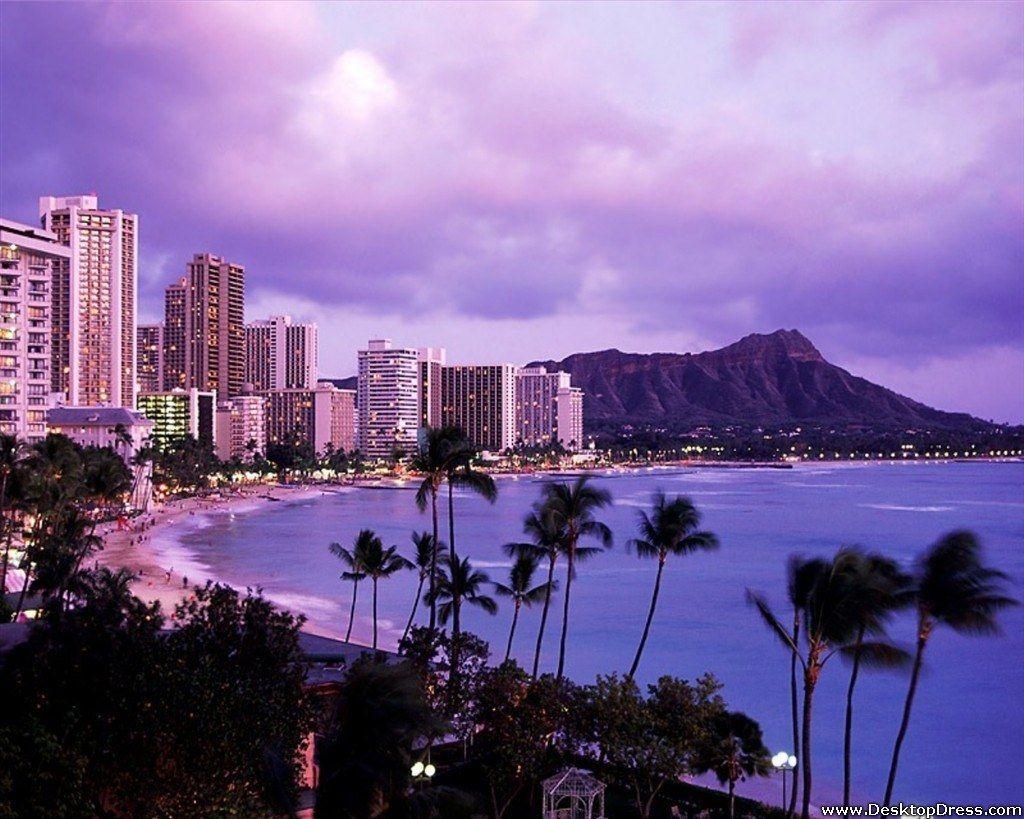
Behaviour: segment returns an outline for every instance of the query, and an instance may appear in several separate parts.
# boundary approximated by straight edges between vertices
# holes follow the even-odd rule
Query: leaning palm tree
[[[922,666],[924,650],[935,628],[944,625],[961,634],[982,636],[1000,633],[996,617],[1000,611],[1018,602],[1003,593],[1004,573],[983,564],[979,542],[974,534],[968,531],[955,531],[943,537],[918,560],[915,575],[915,599],[917,610],[917,641],[911,676],[900,726],[894,748],[883,804],[890,804],[896,778],[901,748],[906,736],[909,720]]]
[[[372,616],[373,620],[372,649],[378,648],[378,584],[381,579],[386,579],[400,571],[412,569],[413,565],[410,561],[398,554],[396,546],[384,547],[381,539],[369,530],[365,530],[359,534],[361,538],[356,547],[362,571],[370,578],[372,585]],[[364,533],[367,537],[363,538]]]
[[[340,576],[343,580],[352,580],[353,588],[348,624],[345,639],[346,643],[350,640],[354,619],[359,582],[367,577],[362,565],[362,555],[363,549],[360,545],[365,539],[374,537],[373,532],[369,530],[363,530],[357,535],[353,549],[349,549],[336,542],[329,544],[329,551],[341,560],[346,569]]]
[[[649,633],[658,600],[664,568],[669,555],[684,556],[699,551],[711,551],[718,548],[718,539],[713,533],[699,530],[700,514],[688,498],[680,496],[669,499],[659,490],[653,497],[651,513],[639,511],[638,537],[629,541],[627,546],[635,549],[640,558],[658,558],[658,567],[648,613],[640,641],[628,676],[631,680],[636,674]]]
[[[418,533],[414,532],[411,537],[415,550],[413,565],[418,571],[418,585],[414,599],[412,610],[403,634],[402,640],[406,639],[414,621],[420,599],[423,595],[423,589],[426,579],[431,576],[436,567],[440,545],[429,532]]]
[[[564,549],[565,531],[552,511],[541,504],[537,504],[524,521],[524,532],[531,537],[531,541],[506,544],[503,548],[508,555],[512,557],[527,555],[538,561],[546,559],[548,564],[546,587],[540,623],[536,643],[532,673],[534,679],[538,677],[539,664],[552,593],[557,586],[554,576],[557,559]]]
[[[854,692],[862,663],[871,667],[892,668],[905,666],[910,656],[900,648],[890,643],[885,633],[885,626],[895,611],[911,604],[910,578],[894,560],[878,554],[867,554],[854,561],[851,567],[853,581],[855,585],[852,602],[857,631],[853,644],[843,654],[851,661],[852,667],[847,691],[844,736],[844,806],[850,805],[853,708]],[[865,648],[865,639],[869,634],[875,639],[870,650]]]
[[[452,639],[455,643],[461,631],[460,609],[455,603],[457,599],[471,606],[479,608],[492,615],[497,613],[497,604],[493,598],[483,593],[483,589],[490,583],[488,574],[473,568],[468,558],[452,563],[450,556],[445,556],[440,567],[433,597],[438,607],[438,616],[440,623],[445,624],[452,620]]]
[[[560,681],[563,677],[570,610],[570,594],[576,563],[597,550],[580,547],[580,539],[584,537],[597,538],[605,549],[612,545],[612,534],[609,527],[595,518],[595,512],[611,503],[611,497],[608,491],[591,486],[589,477],[583,475],[572,484],[550,483],[545,487],[543,504],[546,512],[552,514],[555,525],[565,532],[563,547],[567,560],[566,582],[563,604],[563,618],[556,678]]]
[[[809,819],[812,778],[811,734],[813,698],[823,667],[831,657],[847,648],[857,631],[857,625],[852,614],[852,601],[856,586],[853,580],[853,568],[859,555],[855,550],[843,548],[831,561],[825,562],[813,579],[802,614],[804,645],[803,652],[775,615],[764,598],[748,590],[748,600],[755,605],[765,623],[785,647],[794,652],[802,666],[804,682],[800,753],[800,764],[802,772],[802,819]],[[862,651],[874,651],[874,645],[866,642],[861,645]]]
[[[720,783],[728,785],[730,819],[735,818],[735,783],[751,776],[769,776],[771,769],[767,749],[763,741],[762,731],[757,722],[742,712],[732,712],[724,711],[711,721],[709,734],[697,754],[694,767],[695,772],[713,772]]]
[[[457,445],[462,438],[462,432],[456,427],[444,427],[440,428],[428,428],[424,443],[410,463],[410,469],[423,476],[415,497],[416,506],[422,513],[430,504],[432,521],[432,535],[435,543],[439,543],[438,496],[441,487],[449,472],[452,459],[460,455],[460,449]],[[429,590],[434,591],[437,570],[436,555],[429,570]],[[436,627],[436,605],[431,605],[430,624],[431,631]]]
[[[538,566],[537,559],[525,553],[517,558],[510,571],[508,585],[497,582],[492,583],[498,596],[510,598],[513,603],[513,615],[506,649],[505,660],[509,659],[511,652],[519,614],[522,606],[530,607],[543,599],[549,598],[552,584],[556,584],[556,581],[549,581],[533,586],[533,577]]]

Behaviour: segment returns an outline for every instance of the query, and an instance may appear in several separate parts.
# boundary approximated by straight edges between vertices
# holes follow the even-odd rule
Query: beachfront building
[[[64,394],[67,404],[78,406],[133,406],[136,392],[136,335],[138,236],[138,216],[118,209],[100,209],[95,194],[69,197],[44,196],[39,199],[39,212],[42,228],[55,234],[70,251],[69,256],[55,265],[52,277],[51,356],[51,391]]]
[[[157,392],[163,390],[164,378],[164,327],[162,323],[139,325],[137,329],[137,365],[138,375],[137,384],[139,392]]]
[[[296,388],[313,389],[317,384],[318,329],[315,323],[293,324],[290,315],[279,315],[245,325],[246,368],[245,383],[254,391]]]
[[[358,352],[357,400],[359,449],[365,457],[371,460],[389,460],[398,455],[405,457],[412,455],[418,447],[417,431],[420,424],[419,393],[419,352],[409,348],[394,348],[388,339],[369,340],[367,348]]]
[[[441,368],[441,425],[459,427],[475,446],[485,451],[502,452],[513,447],[516,439],[515,406],[516,367],[510,363],[489,365],[446,365]]]
[[[166,288],[164,331],[166,350],[164,364],[164,389],[197,389],[201,391],[216,391],[223,399],[242,394],[245,376],[244,268],[217,255],[203,253],[196,254],[188,264],[185,277]]]
[[[446,352],[444,348],[421,348],[419,352],[420,381],[419,379],[420,428],[437,427],[441,425],[441,383],[442,379],[441,372],[446,360]]]
[[[581,448],[583,441],[582,390],[571,386],[571,374],[564,372],[548,372],[543,366],[519,369],[516,378],[516,442],[529,447],[547,447],[559,441],[567,449],[573,450]]]
[[[298,388],[266,391],[260,394],[266,398],[265,411],[266,440],[268,444],[295,444],[308,442],[312,445],[315,453],[321,454],[330,446],[334,451],[354,449],[355,408],[353,391],[339,389],[329,382],[323,381],[311,390]]]
[[[217,411],[216,453],[221,460],[238,459],[250,463],[256,453],[266,454],[266,397],[258,395],[241,395],[219,403]]]
[[[56,271],[67,265],[71,253],[54,233],[0,218],[0,431],[31,443],[42,439],[46,433],[46,411],[51,388],[51,285]]]
[[[215,445],[216,439],[215,411],[216,405],[216,392],[193,389],[177,390],[146,393],[140,393],[137,398],[137,410],[154,424],[150,439],[157,446],[190,436],[206,444]]]
[[[119,454],[126,463],[131,464],[134,458],[150,439],[154,425],[152,421],[136,410],[120,407],[74,407],[65,405],[48,410],[46,418],[47,432],[64,435],[83,447],[110,448]]]

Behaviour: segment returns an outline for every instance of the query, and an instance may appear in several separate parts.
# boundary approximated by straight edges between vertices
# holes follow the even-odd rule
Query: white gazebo
[[[568,768],[543,781],[544,807],[543,819],[605,819],[604,806],[604,797],[605,785],[586,770],[575,768]]]

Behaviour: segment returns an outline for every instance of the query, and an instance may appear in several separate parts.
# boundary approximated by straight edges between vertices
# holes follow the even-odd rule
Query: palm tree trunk
[[[372,648],[376,650],[378,642],[378,624],[377,611],[378,589],[378,577],[372,577],[372,607],[373,625]]]
[[[549,560],[549,568],[545,598],[536,645],[535,654],[532,672],[532,676],[535,680],[538,675],[539,663],[546,624],[552,593],[553,580],[556,560],[556,556],[553,555]]]
[[[411,613],[404,631],[403,633],[402,642],[407,638],[413,624],[420,599],[422,595],[422,591],[425,580],[425,576],[421,574]]]
[[[517,599],[514,606],[514,612],[505,655],[505,661],[508,661],[511,651],[519,613],[521,604],[521,601]]]
[[[729,785],[729,815],[730,819],[735,819],[735,781],[730,778]]]
[[[350,641],[351,633],[353,625],[357,594],[358,590],[358,581],[353,581],[353,593],[350,610],[350,615],[345,639],[346,643]]]
[[[563,619],[560,642],[559,655],[559,659],[557,669],[557,680],[560,682],[563,676],[569,617],[570,597],[574,566],[575,546],[575,542],[572,542],[568,550],[568,563],[565,592],[563,608]]]
[[[437,555],[439,528],[438,522],[437,489],[432,486],[431,493],[433,540],[434,551],[431,558],[429,594],[431,599],[429,624],[431,632],[436,629],[437,621],[437,606],[435,598],[435,591],[437,571]]]
[[[907,732],[911,711],[922,665],[923,653],[927,640],[926,634],[920,628],[913,668],[900,726],[894,748],[883,804],[889,805],[894,787],[901,749]]]
[[[815,659],[809,658],[807,671],[805,673],[803,707],[801,761],[803,785],[801,819],[809,819],[810,802],[812,783],[811,744],[812,699],[816,680],[814,676],[816,672],[814,665]]]
[[[630,680],[635,676],[646,643],[657,604],[666,557],[662,555],[659,560],[659,564],[655,584],[644,629],[631,667],[627,676]]]
[[[449,477],[448,486],[448,508],[449,526],[451,571],[454,573],[457,562],[457,556],[455,540],[455,532],[453,490],[451,479]],[[460,620],[461,591],[453,585],[452,591],[453,617],[453,637],[457,637],[461,631]]]
[[[798,658],[797,653],[794,649],[791,656],[790,680],[791,688],[791,699],[793,750],[795,755],[800,750],[800,735],[797,672],[797,664]],[[788,816],[792,817],[795,813],[799,785],[796,771],[801,762],[798,758],[797,767],[793,769],[792,784],[792,791],[789,798]],[[793,645],[798,647],[800,628],[799,609],[794,609]]]
[[[845,730],[844,739],[844,798],[843,805],[847,807],[850,803],[851,771],[852,735],[853,705],[853,695],[859,672],[861,657],[861,646],[864,637],[865,629],[862,625],[856,639],[853,662],[846,700]]]

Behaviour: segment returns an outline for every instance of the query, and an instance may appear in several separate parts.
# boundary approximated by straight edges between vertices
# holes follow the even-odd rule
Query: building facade
[[[442,369],[446,360],[446,352],[444,348],[423,348],[418,351],[420,360],[419,389],[420,421],[418,425],[422,428],[441,427],[441,409],[442,405],[441,394]]]
[[[139,393],[137,397],[137,410],[153,423],[151,439],[155,445],[162,445],[190,436],[201,442],[212,446],[216,445],[216,426],[215,421],[216,393],[192,388],[188,390],[176,390],[151,393]]]
[[[357,448],[357,423],[356,390],[340,389],[327,385],[330,390],[331,402],[331,428],[330,439],[335,451],[351,452]]]
[[[112,449],[119,454],[126,463],[131,464],[136,454],[147,444],[152,434],[153,422],[137,411],[121,407],[79,407],[63,406],[50,409],[47,414],[48,432],[64,435],[84,447],[92,446]]]
[[[418,444],[417,430],[420,424],[419,385],[419,353],[414,349],[393,347],[389,339],[378,339],[369,341],[367,348],[358,352],[357,404],[358,408],[358,439],[360,452],[368,459],[388,460],[399,451],[407,457],[416,451]]]
[[[557,436],[564,448],[570,451],[578,451],[584,448],[584,440],[583,411],[584,395],[582,389],[575,387],[566,387],[559,390],[556,400],[557,430]]]
[[[79,406],[133,406],[136,390],[136,348],[138,216],[118,209],[100,209],[96,195],[69,197],[40,197],[39,212],[42,226],[70,248],[70,258],[55,267],[52,279],[51,383],[53,392],[63,393],[68,404]]]
[[[314,389],[317,383],[318,332],[316,323],[293,324],[290,316],[282,315],[247,324],[245,328],[246,346],[246,358],[245,383],[257,391],[297,388]]]
[[[184,278],[166,288],[164,331],[165,338],[164,389],[198,389],[202,391],[215,391],[225,399],[242,394],[245,377],[244,268],[213,254],[195,254],[189,263]]]
[[[528,447],[546,447],[558,442],[569,451],[583,448],[583,392],[578,388],[572,387],[570,374],[565,372],[548,372],[543,366],[519,369],[516,379],[516,442]]]
[[[219,403],[217,413],[216,451],[219,458],[226,461],[235,458],[250,463],[256,453],[265,454],[267,441],[266,434],[266,397],[257,395],[241,395]]]
[[[273,390],[262,393],[266,400],[265,409],[267,445],[309,442],[316,454],[322,454],[329,446],[335,450],[351,451],[354,447],[355,407],[352,390],[340,390],[326,382],[320,382],[315,389],[293,389]]]
[[[71,253],[54,233],[0,218],[0,431],[31,443],[42,439],[46,433],[46,412],[52,385],[51,317],[52,313],[51,288],[55,272],[67,266]]]
[[[148,325],[138,325],[137,330],[137,366],[138,372],[137,387],[140,392],[157,392],[164,389],[164,324],[159,323]]]
[[[511,364],[490,365],[444,365],[441,370],[441,425],[459,427],[476,447],[490,452],[502,452],[513,447],[516,440],[515,404],[516,368]]]

